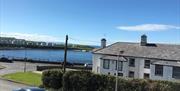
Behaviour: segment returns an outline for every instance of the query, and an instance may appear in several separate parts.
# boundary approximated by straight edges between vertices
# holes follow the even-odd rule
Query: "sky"
[[[118,41],[127,42],[140,42],[140,36],[144,34],[148,35],[148,42],[157,43],[180,44],[180,0],[0,0],[0,36],[9,37],[14,37],[22,39],[32,40],[37,41],[60,42],[64,42],[65,38],[65,34],[69,36],[69,42],[79,44],[100,45],[101,38],[106,38],[108,45]]]

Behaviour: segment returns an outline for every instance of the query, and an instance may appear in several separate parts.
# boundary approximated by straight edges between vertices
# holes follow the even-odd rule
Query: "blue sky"
[[[101,38],[105,37],[109,44],[119,41],[135,42],[139,42],[141,34],[147,34],[149,42],[170,43],[175,44],[180,44],[180,0],[0,0],[0,26],[1,36],[10,36],[20,38],[24,38],[28,40],[45,41],[56,41],[63,42],[66,34],[68,34],[70,38],[69,41],[73,43],[82,44],[89,44],[98,45]]]

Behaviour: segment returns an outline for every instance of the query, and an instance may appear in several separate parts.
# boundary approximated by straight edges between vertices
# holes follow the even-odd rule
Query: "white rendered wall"
[[[144,68],[144,60],[146,59],[140,58],[135,58],[135,67],[129,67],[129,61],[125,62],[123,62],[123,70],[121,71],[119,71],[119,73],[123,73],[123,77],[128,77],[129,73],[129,71],[134,71],[134,78],[144,78],[144,73],[146,73],[150,74],[150,69]],[[103,55],[97,54],[93,54],[93,70],[91,70],[95,73],[106,74],[110,73],[110,75],[114,75],[116,72],[115,68],[116,66],[116,61],[111,60],[110,62],[110,66],[109,69],[104,69],[103,66],[103,61],[104,60],[100,59]]]
[[[176,81],[180,80],[180,79],[178,79],[172,78],[173,71],[173,67],[171,66],[163,66],[163,76],[156,76],[155,73],[155,65],[151,65],[151,72],[150,79],[157,80],[165,80]]]
[[[134,78],[144,78],[144,73],[146,73],[150,74],[150,69],[146,68],[144,68],[144,62],[146,61],[143,61],[147,59],[139,58],[134,58],[135,60],[135,67],[129,67],[129,71],[134,71]],[[128,62],[128,64],[129,64],[129,63]]]
[[[103,56],[98,54],[93,54],[92,59],[93,57],[92,63],[93,61],[93,65],[92,72],[96,73],[100,73],[100,65],[101,61],[100,60],[102,59],[99,59]]]
[[[100,65],[101,63],[101,69],[100,67],[101,72],[100,70],[101,74],[106,74],[110,73],[110,75],[112,75],[116,74],[116,69],[115,71],[116,65],[116,61],[112,60],[110,60],[110,68],[108,69],[104,69],[103,66],[103,60],[102,59]],[[127,77],[128,75],[127,71],[128,69],[128,63],[127,62],[123,62],[123,66],[122,71],[118,71],[118,73],[123,73],[123,77]]]
[[[172,67],[164,66],[163,67],[163,76],[159,76],[155,75],[155,65],[151,65],[151,74],[150,78],[154,80],[166,80],[172,78]]]
[[[169,66],[163,66],[163,76],[156,76],[155,73],[155,65],[150,64],[150,69],[146,68],[144,68],[144,63],[146,59],[140,58],[135,58],[135,67],[129,67],[129,61],[127,62],[123,62],[123,70],[121,71],[119,71],[119,73],[123,73],[123,77],[128,77],[129,73],[129,71],[134,71],[134,78],[144,78],[144,73],[146,73],[150,74],[150,79],[155,80],[168,80],[175,81],[179,80],[177,79],[172,78],[173,67]],[[108,69],[104,69],[103,66],[103,60],[99,59],[104,55],[97,54],[93,54],[93,66],[92,71],[95,73],[103,74],[107,74],[110,73],[110,75],[114,75],[115,72],[116,74],[115,66],[116,68],[116,61],[111,60],[110,63],[110,68]],[[159,61],[157,60],[150,60],[151,62],[154,61]]]

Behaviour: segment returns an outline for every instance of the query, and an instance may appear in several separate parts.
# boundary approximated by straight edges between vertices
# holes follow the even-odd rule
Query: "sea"
[[[19,50],[0,50],[0,57],[6,57],[10,59],[14,58],[18,58],[21,59],[27,57],[25,58],[31,59],[44,61],[48,61],[63,62],[64,58],[64,50],[59,50],[43,49],[23,49]],[[68,50],[67,53],[67,61],[71,63],[87,63],[91,64],[92,62],[92,53],[90,52],[86,52],[78,50]]]

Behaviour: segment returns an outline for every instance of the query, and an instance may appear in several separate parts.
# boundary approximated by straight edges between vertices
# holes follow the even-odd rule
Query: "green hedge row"
[[[58,89],[62,87],[62,83],[63,75],[62,71],[57,69],[58,70],[54,69],[52,70],[48,70],[43,72],[42,77],[43,87],[47,88],[51,88]]]
[[[42,77],[44,87],[48,88],[59,89],[63,89],[63,91],[115,91],[115,77],[111,76],[102,75],[94,74],[90,72],[82,71],[71,71],[67,72],[63,75],[62,71],[56,70],[52,70],[48,71],[45,71],[43,74],[43,79]],[[180,83],[165,81],[156,81],[140,79],[127,79],[119,78],[118,81],[118,91],[180,91]]]

